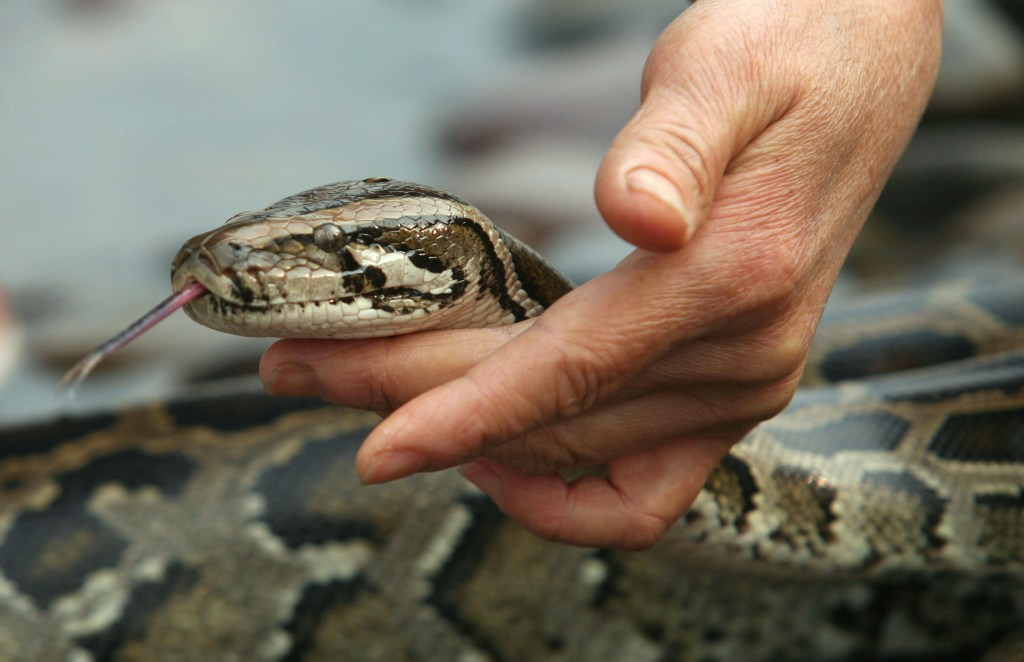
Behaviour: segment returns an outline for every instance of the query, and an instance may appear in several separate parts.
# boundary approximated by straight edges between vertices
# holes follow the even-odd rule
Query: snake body
[[[351,462],[373,419],[313,401],[278,401],[254,394],[214,395],[5,432],[0,459],[0,657],[6,659],[418,659],[843,660],[876,659],[1022,659],[1024,636],[1024,277],[998,283],[960,284],[878,300],[826,316],[812,350],[808,384],[783,414],[753,430],[716,469],[690,512],[648,553],[572,549],[534,539],[503,518],[493,505],[450,473],[422,475],[377,489],[358,486]],[[387,334],[435,326],[435,315],[487,324],[529,318],[569,289],[568,281],[458,197],[421,186],[372,180],[322,187],[231,219],[224,227],[189,241],[175,261],[174,284],[199,281],[207,291],[185,310],[203,324],[248,335]],[[292,261],[278,273],[267,263],[277,251]]]

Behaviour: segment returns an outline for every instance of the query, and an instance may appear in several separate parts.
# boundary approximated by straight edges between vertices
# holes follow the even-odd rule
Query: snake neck
[[[499,229],[500,238],[508,248],[515,271],[523,288],[530,298],[542,305],[545,309],[574,288],[574,284],[530,247],[506,232]]]

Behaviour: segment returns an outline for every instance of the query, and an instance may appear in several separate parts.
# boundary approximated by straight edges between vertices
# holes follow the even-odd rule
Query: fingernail
[[[318,396],[323,396],[323,388],[310,367],[305,364],[292,363],[280,367],[273,371],[265,383],[264,387],[266,392],[271,395]]]
[[[383,452],[371,459],[366,469],[359,477],[364,484],[374,484],[387,482],[408,476],[423,470],[429,466],[429,458],[415,451],[396,450]]]
[[[626,185],[630,191],[644,193],[656,199],[675,213],[683,226],[682,230],[688,240],[694,231],[693,221],[678,187],[660,173],[645,167],[638,167],[627,172],[625,176]]]

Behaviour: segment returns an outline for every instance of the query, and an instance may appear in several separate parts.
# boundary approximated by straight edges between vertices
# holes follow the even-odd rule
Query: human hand
[[[778,4],[756,0],[702,0],[677,19],[656,43],[644,71],[642,107],[611,146],[597,176],[596,199],[608,224],[639,248],[612,271],[579,287],[536,319],[504,328],[443,331],[367,341],[281,341],[267,351],[260,369],[268,392],[279,395],[318,395],[342,404],[391,413],[363,443],[356,465],[365,483],[377,483],[458,465],[503,511],[540,536],[569,543],[635,549],[651,546],[692,502],[714,465],[747,431],[788,404],[801,374],[809,342],[840,265],[926,103],[938,65],[941,13],[939,0],[906,3],[883,0],[795,0]],[[567,483],[556,470],[607,463],[607,473]]]

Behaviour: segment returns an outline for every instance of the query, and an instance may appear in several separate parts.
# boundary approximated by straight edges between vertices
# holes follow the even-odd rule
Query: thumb
[[[730,31],[729,18],[717,14],[714,21],[695,7],[685,12],[661,35],[650,54],[644,70],[641,108],[613,141],[598,172],[594,193],[601,213],[614,232],[639,248],[656,251],[673,251],[686,243],[708,215],[720,182],[732,158],[783,111],[775,104],[759,103],[766,81],[758,80],[759,67],[750,52],[740,48],[724,48],[724,31]]]

